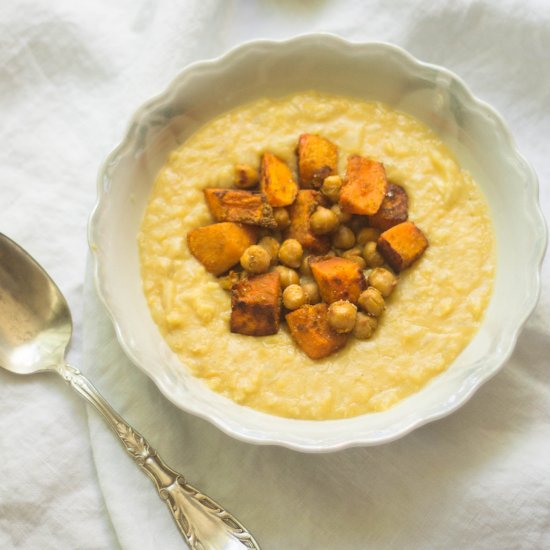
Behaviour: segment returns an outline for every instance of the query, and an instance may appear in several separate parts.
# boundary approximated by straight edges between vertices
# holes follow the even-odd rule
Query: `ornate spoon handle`
[[[107,402],[88,379],[75,368],[69,365],[61,365],[57,371],[73,389],[95,406],[121,441],[128,453],[153,481],[161,498],[166,502],[181,533],[192,550],[233,550],[254,549],[259,550],[259,546],[252,536],[239,521],[217,503],[188,484],[183,476],[166,465],[157,453],[139,432],[135,431]]]

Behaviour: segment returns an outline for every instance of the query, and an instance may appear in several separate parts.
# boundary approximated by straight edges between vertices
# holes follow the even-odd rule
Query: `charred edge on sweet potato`
[[[273,214],[273,210],[263,193],[242,190],[224,189],[210,189],[204,189],[205,199],[212,215],[216,221],[224,221],[244,223],[264,227],[271,229],[276,229],[277,225]]]
[[[279,272],[271,272],[241,280],[232,286],[230,328],[231,332],[253,336],[262,336],[275,334],[279,331],[281,304],[281,289]]]
[[[387,192],[377,213],[369,217],[369,225],[384,231],[394,226],[407,221],[408,217],[408,197],[406,191],[400,186],[389,182]]]

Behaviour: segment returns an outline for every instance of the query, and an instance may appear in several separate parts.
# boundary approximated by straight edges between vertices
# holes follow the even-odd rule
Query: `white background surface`
[[[548,161],[550,126],[550,4],[543,0],[466,2],[285,0],[195,1],[24,2],[1,0],[0,17],[0,230],[19,242],[44,265],[67,296],[75,321],[75,338],[68,358],[85,372],[112,402],[190,481],[227,506],[254,532],[264,549],[457,548],[550,548],[550,401],[548,366],[550,343],[549,268],[544,264],[542,298],[505,369],[454,415],[424,427],[396,443],[376,448],[351,450],[324,456],[304,455],[278,448],[258,448],[231,440],[206,423],[179,412],[122,356],[88,279],[84,288],[87,252],[86,221],[95,199],[95,180],[99,164],[122,135],[132,113],[145,100],[162,89],[188,62],[221,54],[238,43],[253,38],[283,38],[304,32],[329,31],[353,40],[386,40],[404,47],[421,60],[444,65],[462,77],[477,96],[493,105],[506,118],[521,150],[540,176],[542,205],[548,219],[550,211],[550,169]],[[171,519],[146,479],[131,463],[99,419],[56,377],[19,378],[1,371],[0,382],[0,547],[33,549],[184,548]]]

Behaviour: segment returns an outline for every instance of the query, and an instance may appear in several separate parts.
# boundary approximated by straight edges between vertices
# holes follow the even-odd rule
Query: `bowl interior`
[[[121,343],[131,359],[149,374],[168,398],[182,408],[209,419],[230,434],[257,443],[278,443],[302,450],[328,450],[356,444],[375,444],[398,437],[420,424],[448,413],[466,400],[476,387],[496,371],[511,350],[519,329],[535,302],[538,290],[537,268],[545,243],[544,225],[536,207],[536,177],[516,150],[501,119],[485,105],[474,99],[464,85],[446,70],[419,63],[398,48],[383,44],[351,44],[330,36],[314,35],[280,43],[262,42],[246,45],[215,61],[196,64],[179,75],[166,92],[149,102],[136,114],[124,142],[112,153],[100,175],[100,200],[91,221],[90,240],[95,253],[98,290],[112,316]],[[259,97],[276,97],[311,89],[369,100],[380,100],[394,108],[408,112],[430,126],[451,149],[462,166],[471,172],[490,204],[497,244],[497,270],[493,296],[480,331],[451,367],[421,390],[387,411],[344,420],[326,421],[299,421],[269,416],[236,404],[215,393],[181,367],[178,359],[168,348],[152,320],[142,291],[136,237],[152,183],[169,154],[198,128],[218,114]],[[533,241],[533,248],[521,245]]]

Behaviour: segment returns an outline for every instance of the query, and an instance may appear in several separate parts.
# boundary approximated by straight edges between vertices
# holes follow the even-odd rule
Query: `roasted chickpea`
[[[303,257],[302,262],[300,266],[300,274],[305,277],[309,277],[312,275],[311,268],[309,263],[309,259],[313,256],[309,255],[308,255]]]
[[[298,240],[294,239],[286,239],[281,245],[279,249],[278,257],[281,262],[288,267],[297,268],[301,265],[303,250],[302,246]]]
[[[361,270],[362,270],[366,267],[366,263],[363,257],[358,255],[352,255],[348,256],[344,256],[348,259],[356,263]]]
[[[313,281],[308,281],[306,282],[302,282],[302,287],[306,295],[307,299],[307,303],[312,304],[316,304],[321,301],[320,296],[318,285]]]
[[[345,225],[341,225],[334,233],[332,240],[332,243],[335,248],[343,249],[347,250],[353,247],[355,243],[355,235],[351,229]]]
[[[284,289],[292,284],[299,284],[299,277],[298,273],[294,270],[282,265],[278,265],[272,270],[279,272],[281,288]]]
[[[278,241],[274,237],[268,236],[264,236],[258,243],[258,245],[264,248],[270,255],[272,264],[276,262],[280,245]]]
[[[307,298],[306,294],[301,286],[297,284],[291,284],[284,289],[283,294],[283,303],[286,309],[291,310],[297,309],[303,305],[307,303]]]
[[[252,245],[246,249],[240,259],[241,266],[248,272],[252,274],[260,274],[268,271],[271,261],[271,257],[267,250],[261,246],[257,245]]]
[[[337,175],[332,175],[324,179],[321,189],[321,192],[330,200],[334,203],[337,203],[339,199],[341,187],[343,182],[341,177]]]
[[[377,267],[369,275],[368,280],[368,284],[373,287],[379,290],[383,297],[386,298],[390,295],[397,284],[397,277],[387,269]]]
[[[378,321],[377,318],[366,315],[362,313],[358,313],[356,317],[355,325],[353,329],[353,335],[358,339],[369,339],[374,333],[378,325]]]
[[[319,206],[310,218],[310,227],[313,233],[318,235],[322,235],[330,233],[338,227],[339,223],[338,217],[332,210]]]
[[[355,255],[356,256],[360,256],[362,253],[362,248],[357,246],[346,250],[340,254],[341,256],[347,258]]]
[[[348,259],[357,263],[360,269],[362,270],[366,267],[366,263],[361,254],[361,247],[354,247],[347,250],[342,253],[340,257]]]
[[[373,241],[377,242],[380,232],[378,229],[370,227],[364,227],[357,233],[357,241],[359,245],[364,245],[368,242]]]
[[[383,297],[379,290],[374,287],[370,286],[360,294],[358,301],[359,306],[368,314],[375,317],[379,317],[385,310],[385,302]]]
[[[348,333],[352,331],[355,325],[357,310],[355,305],[346,300],[341,300],[331,303],[328,310],[328,323],[337,333]]]
[[[219,278],[218,281],[222,289],[230,291],[232,289],[233,285],[240,281],[242,277],[242,272],[230,271],[228,275]]]
[[[281,207],[281,208],[273,208],[273,214],[279,230],[283,230],[287,228],[290,224],[290,219],[289,214],[286,208]]]
[[[377,244],[373,241],[369,241],[364,245],[363,252],[363,258],[365,259],[367,266],[372,267],[381,267],[384,263],[384,259],[377,249]]]
[[[234,183],[237,188],[244,189],[250,189],[256,186],[259,182],[259,174],[257,170],[253,167],[247,164],[235,164]]]
[[[338,204],[334,204],[331,208],[333,212],[338,218],[340,223],[346,223],[350,221],[352,216],[351,214],[343,212],[341,208]]]

